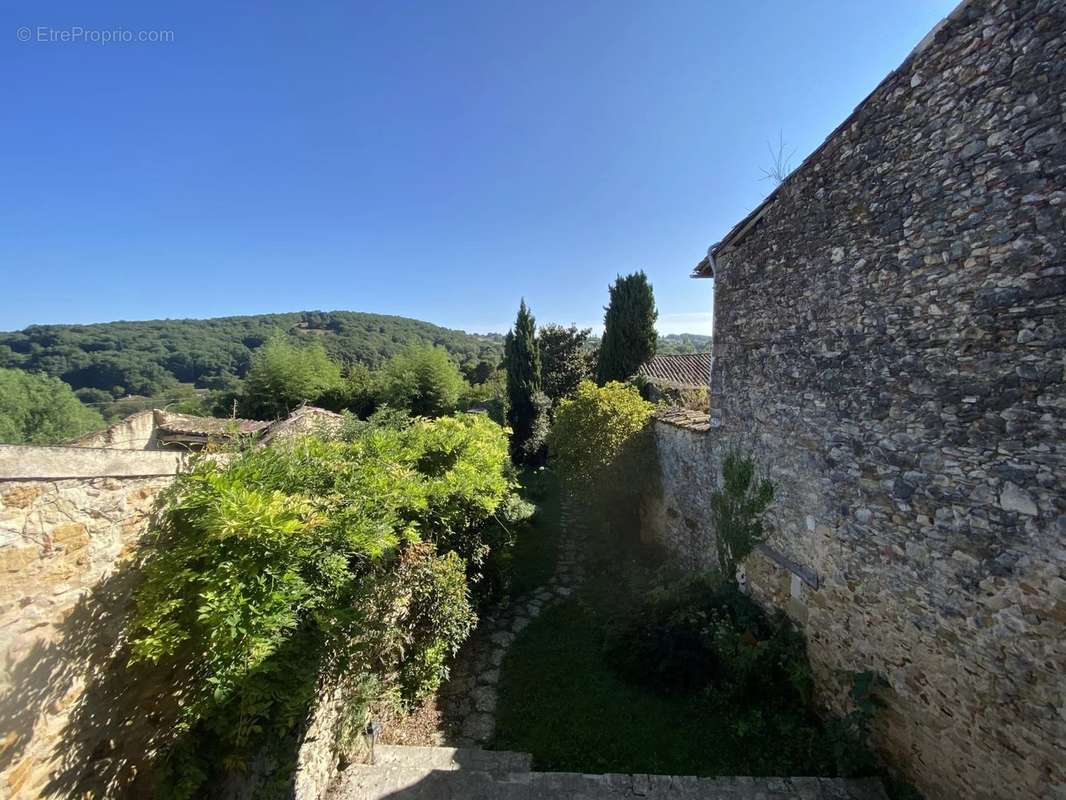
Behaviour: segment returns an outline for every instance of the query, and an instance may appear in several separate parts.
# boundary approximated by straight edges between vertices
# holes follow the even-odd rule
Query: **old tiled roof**
[[[344,420],[343,415],[313,406],[303,405],[293,411],[289,416],[284,419],[269,423],[263,423],[267,426],[260,443],[267,444],[274,440],[294,437],[302,435],[333,432],[340,428]]]
[[[162,433],[210,436],[223,436],[230,435],[235,423],[240,434],[249,434],[257,432],[267,427],[271,423],[264,421],[241,419],[217,418],[165,412],[164,410],[157,422],[157,429]]]
[[[710,417],[708,413],[678,408],[665,408],[655,412],[655,419],[663,423],[684,429],[700,433],[709,431],[712,426]]]
[[[711,365],[711,353],[697,353],[695,354],[661,355],[654,356],[639,368],[638,374],[653,383],[680,388],[700,388],[708,385]]]

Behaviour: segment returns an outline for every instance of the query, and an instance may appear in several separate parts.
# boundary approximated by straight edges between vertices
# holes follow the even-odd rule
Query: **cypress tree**
[[[623,381],[635,374],[639,367],[655,354],[657,341],[655,326],[657,315],[652,287],[644,272],[640,271],[623,277],[619,276],[609,289],[610,301],[605,311],[604,322],[605,328],[600,348],[597,369],[597,380],[601,385],[611,381]]]
[[[505,336],[505,364],[507,376],[507,388],[510,408],[507,417],[512,433],[512,454],[516,461],[521,460],[525,451],[524,446],[533,431],[538,409],[533,396],[541,391],[541,370],[539,349],[537,341],[535,319],[522,299],[513,330]]]

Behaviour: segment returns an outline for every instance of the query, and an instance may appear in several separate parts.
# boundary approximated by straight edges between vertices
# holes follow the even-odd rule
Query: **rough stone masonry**
[[[739,443],[753,452],[778,485],[770,546],[814,580],[761,556],[753,556],[749,576],[757,594],[786,608],[805,625],[812,658],[828,703],[841,702],[844,671],[877,670],[889,680],[889,709],[876,734],[884,754],[930,797],[1003,798],[1066,797],[1066,47],[1066,2],[1059,0],[970,1],[959,7],[764,203],[713,248],[696,273],[715,278],[711,430],[661,422],[657,426],[667,470],[664,500],[671,544],[697,562],[708,541],[700,532],[723,448]]]
[[[162,675],[133,686],[116,655],[121,639],[125,601],[137,577],[129,568],[136,545],[147,525],[158,493],[170,483],[183,462],[181,454],[58,447],[23,447],[0,445],[0,797],[114,797],[142,772],[157,724],[153,695],[167,679]]]

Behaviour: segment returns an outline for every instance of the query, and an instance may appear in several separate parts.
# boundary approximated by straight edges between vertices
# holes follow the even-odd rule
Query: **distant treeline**
[[[711,352],[712,337],[708,335],[684,333],[680,334],[658,335],[656,354],[661,355],[668,355]]]
[[[482,360],[494,366],[502,359],[503,337],[497,334],[477,335],[443,328],[429,323],[402,317],[343,311],[325,312],[316,311],[219,318],[105,323],[86,325],[35,325],[18,332],[0,333],[0,367],[23,369],[61,378],[88,401],[132,395],[159,396],[175,390],[179,384],[192,384],[199,388],[230,390],[247,374],[253,352],[279,331],[297,341],[320,340],[330,357],[342,365],[362,364],[375,369],[413,343],[444,347],[459,366],[471,369]]]

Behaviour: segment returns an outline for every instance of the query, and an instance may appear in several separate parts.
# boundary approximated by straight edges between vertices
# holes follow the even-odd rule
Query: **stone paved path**
[[[475,632],[462,647],[452,667],[450,678],[440,690],[445,722],[445,740],[448,744],[464,747],[479,746],[489,743],[494,735],[498,685],[500,668],[509,646],[520,632],[546,608],[570,596],[583,578],[583,571],[580,555],[585,533],[573,503],[565,499],[562,505],[557,562],[552,578],[546,586],[513,600],[494,614],[484,617]]]

